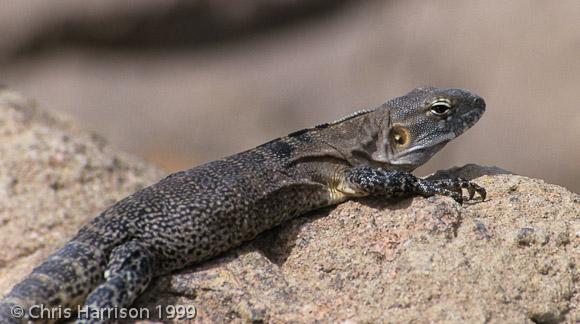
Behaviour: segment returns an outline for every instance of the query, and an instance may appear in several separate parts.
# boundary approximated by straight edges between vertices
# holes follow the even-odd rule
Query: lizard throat
[[[390,158],[389,163],[390,165],[397,166],[401,167],[405,169],[414,169],[420,166],[426,162],[435,154],[445,146],[449,141],[456,137],[451,134],[444,138],[439,139],[436,143],[425,146],[423,145],[417,145],[413,146],[407,150],[398,153]]]

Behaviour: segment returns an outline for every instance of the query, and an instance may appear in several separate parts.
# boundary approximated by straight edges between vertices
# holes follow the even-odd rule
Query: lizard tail
[[[24,280],[17,284],[13,288],[0,303],[0,323],[25,323],[29,321],[40,322],[51,322],[64,318],[71,318],[75,315],[78,305],[82,304],[84,300],[93,288],[103,281],[102,275],[107,263],[107,257],[104,251],[94,245],[76,240],[69,242],[62,248],[53,254],[43,263],[34,269]]]

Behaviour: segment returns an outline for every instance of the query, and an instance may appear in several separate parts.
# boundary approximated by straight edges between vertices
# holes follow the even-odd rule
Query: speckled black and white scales
[[[468,190],[470,199],[477,193],[485,200],[485,189],[463,179],[422,180],[409,173],[424,163],[447,143],[475,124],[485,110],[484,100],[472,92],[459,89],[418,88],[404,96],[390,100],[376,109],[362,111],[334,122],[295,132],[247,151],[174,174],[114,204],[81,229],[76,236],[13,288],[0,305],[0,323],[19,323],[27,320],[12,318],[9,308],[18,305],[27,309],[32,305],[75,307],[83,304],[95,309],[128,306],[146,289],[152,278],[216,256],[287,220],[315,209],[340,203],[350,198],[371,195],[391,197],[445,195],[462,202],[462,187]],[[78,323],[107,322],[101,318],[79,318]]]

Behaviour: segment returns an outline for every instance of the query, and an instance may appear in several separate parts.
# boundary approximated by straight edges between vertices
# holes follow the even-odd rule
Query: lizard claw
[[[458,203],[461,205],[463,205],[463,196],[460,194],[458,194],[456,198],[455,195],[449,196],[452,198]]]
[[[468,192],[468,200],[472,200],[476,193],[480,195],[483,202],[486,197],[486,190],[482,187],[474,183],[462,178],[453,178],[451,179],[437,180],[436,182],[440,185],[451,190],[458,190],[460,191],[465,188]]]
[[[473,196],[474,198],[476,192],[474,187],[472,186],[467,186],[467,188],[466,188],[468,192],[469,196],[469,200],[473,199]]]
[[[447,196],[453,199],[460,204],[463,204],[462,190],[460,186],[447,186],[437,181],[420,180],[417,184],[416,193],[421,195],[425,197],[436,195],[440,195]]]
[[[478,185],[462,178],[452,178],[450,179],[444,179],[431,181],[425,180],[421,181],[419,191],[418,193],[425,196],[435,195],[436,194],[450,197],[462,205],[463,203],[462,189],[466,189],[468,193],[468,200],[472,200],[476,193],[480,195],[483,202],[486,197],[486,190]]]
[[[458,178],[459,181],[461,181],[461,187],[467,189],[467,190],[469,194],[469,198],[471,201],[475,195],[475,193],[478,193],[481,197],[483,202],[485,200],[486,196],[486,190],[482,187],[474,183],[461,178]]]
[[[485,189],[485,188],[479,186],[475,184],[471,183],[474,187],[474,189],[481,197],[483,202],[484,201],[485,201],[487,193]]]

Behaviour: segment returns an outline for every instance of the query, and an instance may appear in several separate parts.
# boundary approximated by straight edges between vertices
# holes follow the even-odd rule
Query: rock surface
[[[53,251],[71,238],[81,226],[103,209],[132,192],[154,182],[165,174],[162,170],[137,159],[111,149],[98,137],[79,130],[66,118],[37,109],[34,103],[11,91],[0,88],[0,296],[4,293]]]
[[[580,321],[580,273],[580,196],[558,186],[509,173],[500,169],[469,165],[438,173],[435,177],[450,174],[472,179],[488,189],[488,199],[459,205],[446,197],[416,198],[395,202],[366,199],[349,202],[299,218],[262,235],[257,239],[210,262],[188,268],[173,275],[157,279],[135,305],[148,307],[155,314],[156,305],[196,305],[198,322],[245,322],[256,321],[279,322],[349,321],[360,322],[486,322],[551,323]],[[100,139],[78,130],[67,120],[33,108],[32,102],[3,89],[0,93],[0,255],[0,295],[4,293],[52,251],[59,247],[86,221],[116,200],[156,180],[164,174],[162,170],[108,148]]]

